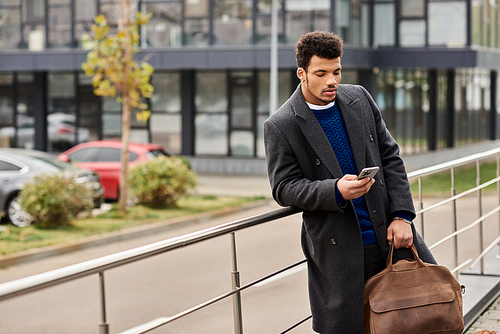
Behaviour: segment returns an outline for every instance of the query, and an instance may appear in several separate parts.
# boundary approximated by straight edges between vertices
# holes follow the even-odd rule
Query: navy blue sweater
[[[357,169],[355,164],[351,147],[343,119],[336,104],[327,109],[319,110],[312,110],[316,118],[323,129],[335,153],[343,174],[350,174],[357,175]],[[376,239],[365,201],[364,196],[352,200],[358,219],[360,226],[363,243],[365,245],[375,243]],[[336,189],[337,201],[340,207],[343,201],[343,198],[338,188]]]

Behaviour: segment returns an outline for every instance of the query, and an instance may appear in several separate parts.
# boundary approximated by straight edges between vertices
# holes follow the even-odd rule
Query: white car
[[[55,112],[47,116],[48,128],[48,142],[50,151],[64,151],[77,144],[75,136],[76,128],[76,116],[59,112]],[[35,130],[33,117],[20,115],[18,118],[17,147],[30,149],[34,148],[34,136]],[[8,143],[8,146],[13,147],[14,141],[15,127],[5,127],[0,129],[0,143]],[[89,141],[89,130],[85,128],[78,128],[78,143]]]

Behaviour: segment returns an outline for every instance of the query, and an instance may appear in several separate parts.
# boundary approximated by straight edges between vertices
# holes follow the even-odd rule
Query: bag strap
[[[394,241],[393,241],[390,247],[388,256],[386,264],[386,266],[389,270],[390,271],[396,271],[394,267],[393,261],[394,245]],[[413,260],[417,262],[419,267],[426,267],[425,263],[421,260],[418,254],[415,244],[412,244],[411,248],[410,249],[412,253],[413,257]]]

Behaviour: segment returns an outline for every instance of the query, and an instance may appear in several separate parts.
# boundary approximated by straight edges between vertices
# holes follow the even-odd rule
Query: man
[[[414,243],[423,262],[436,263],[433,257],[411,222],[415,215],[408,179],[398,146],[388,131],[372,98],[362,86],[340,85],[341,73],[342,40],[333,33],[316,31],[302,36],[296,46],[297,74],[301,83],[287,102],[264,123],[264,134],[268,171],[273,197],[281,206],[293,206],[303,209],[302,246],[308,262],[309,291],[314,330],[322,334],[363,333],[363,315],[364,281],[385,268],[389,246],[393,241],[400,257],[410,257],[408,249]],[[375,177],[357,180],[357,175],[364,167],[381,167]]]

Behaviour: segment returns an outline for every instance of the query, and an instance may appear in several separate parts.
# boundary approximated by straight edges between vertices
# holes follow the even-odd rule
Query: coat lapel
[[[321,126],[317,121],[314,115],[306,103],[301,92],[300,84],[291,98],[291,103],[295,112],[297,121],[305,137],[308,141],[320,160],[326,167],[334,178],[343,176],[340,166],[333,150]],[[366,157],[365,135],[363,118],[360,114],[361,111],[357,109],[359,105],[359,101],[350,97],[339,87],[337,94],[336,100],[344,121],[358,172],[365,167]]]
[[[291,103],[295,113],[298,124],[305,137],[317,155],[319,160],[324,164],[333,177],[339,178],[343,176],[341,169],[334,152],[321,126],[316,119],[316,118],[306,103],[301,92],[301,86],[299,85],[291,98]]]
[[[365,167],[371,167],[366,165],[366,143],[364,118],[360,109],[359,98],[353,99],[346,93],[344,88],[340,86],[337,93],[336,100],[345,124],[346,129],[349,139],[355,162],[358,173]]]

